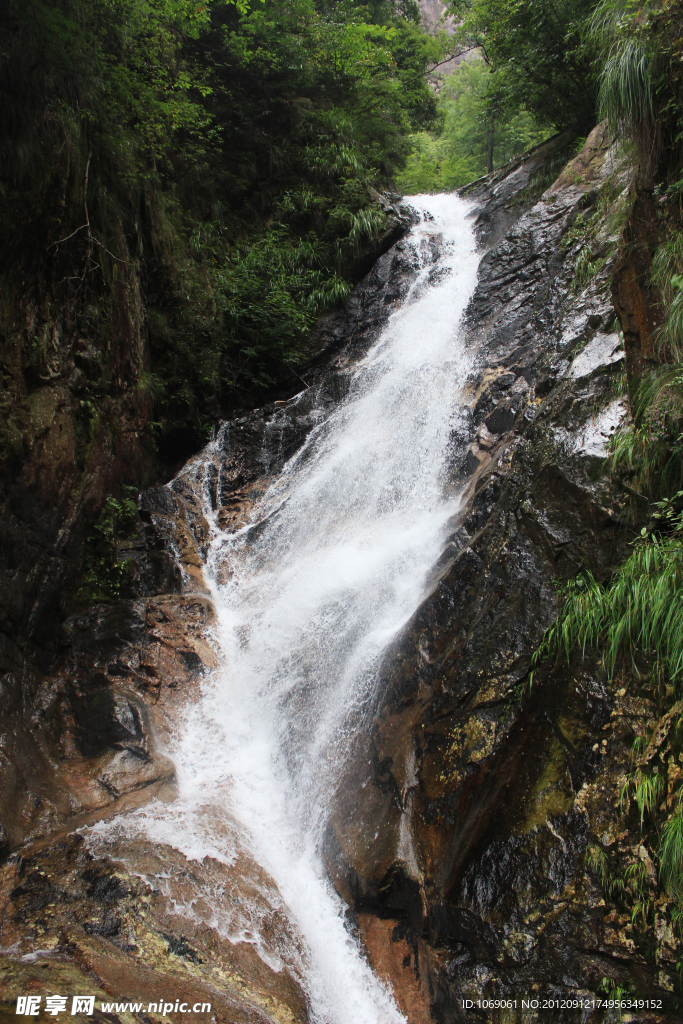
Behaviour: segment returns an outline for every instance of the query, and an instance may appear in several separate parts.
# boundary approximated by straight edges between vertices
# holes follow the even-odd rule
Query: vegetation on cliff
[[[491,71],[490,104],[512,113],[525,109],[534,115],[539,123],[557,130],[572,128],[580,133],[589,131],[594,125],[598,80],[595,46],[588,26],[596,0],[493,0],[450,0],[448,10],[461,24],[459,39],[481,50]]]
[[[491,95],[491,75],[484,59],[478,54],[463,62],[445,80],[437,98],[438,110],[442,119],[439,131],[422,131],[411,136],[413,148],[405,167],[397,176],[398,185],[408,194],[449,190],[464,186],[515,156],[528,150],[548,136],[549,130],[524,108],[502,111]]]
[[[114,378],[118,387],[138,387],[154,405],[162,434],[178,427],[199,430],[226,411],[256,402],[284,377],[317,314],[344,298],[385,228],[386,217],[376,199],[406,158],[408,130],[432,123],[436,108],[423,74],[441,52],[441,42],[420,32],[416,4],[380,0],[368,7],[348,2],[329,5],[300,0],[287,4],[181,0],[64,0],[26,4],[10,0],[0,16],[0,135],[0,185],[4,200],[1,260],[8,290],[19,292],[29,275],[41,301],[62,310],[60,328],[67,348],[84,336],[94,355],[82,369],[89,401],[96,403]],[[150,339],[135,352],[112,353],[111,323],[121,287],[138,292],[140,330]],[[24,369],[39,382],[47,376],[38,338],[25,338]]]
[[[551,653],[571,658],[575,651],[600,650],[602,667],[610,679],[619,676],[654,701],[662,718],[652,735],[635,737],[632,769],[623,782],[622,811],[633,828],[640,830],[657,864],[659,887],[669,902],[671,922],[683,936],[683,785],[679,761],[683,756],[683,730],[681,726],[681,673],[683,669],[683,514],[681,510],[683,466],[683,160],[680,143],[683,126],[683,54],[680,31],[682,4],[673,0],[638,6],[625,0],[602,0],[591,18],[591,30],[603,56],[599,98],[601,114],[633,144],[636,156],[636,176],[630,225],[625,233],[624,259],[640,254],[651,266],[650,281],[641,281],[642,293],[651,295],[651,318],[657,326],[649,334],[642,320],[640,354],[631,360],[629,382],[633,419],[613,440],[611,461],[614,471],[627,478],[641,508],[650,505],[650,518],[634,542],[632,553],[611,580],[598,581],[588,573],[564,588],[561,612],[534,658],[536,667]],[[627,865],[612,864],[606,851],[597,850],[607,893],[630,912],[645,941],[653,926],[658,891],[649,886],[640,860]]]

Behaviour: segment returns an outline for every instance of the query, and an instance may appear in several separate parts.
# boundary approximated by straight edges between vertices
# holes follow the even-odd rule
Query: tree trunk
[[[495,124],[492,123],[489,130],[488,139],[487,161],[488,167],[487,166],[488,172],[490,175],[494,169],[494,160],[493,162],[494,151]]]

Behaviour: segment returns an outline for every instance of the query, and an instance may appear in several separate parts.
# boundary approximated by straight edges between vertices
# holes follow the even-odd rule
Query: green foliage
[[[659,818],[664,817],[656,844],[656,859],[659,864],[659,879],[662,889],[675,904],[672,920],[679,928],[683,913],[683,804],[680,790],[676,804],[672,812],[663,814],[667,790],[667,775],[658,772],[652,773],[639,770],[628,776],[622,794],[622,805],[626,793],[632,791],[640,814],[640,827],[642,832],[646,818],[657,827]],[[652,907],[652,901],[647,891],[644,866],[637,861],[626,870],[626,877],[630,883],[629,887],[634,897],[632,915],[634,923],[640,915],[647,924],[647,916]]]
[[[618,434],[612,444],[611,460],[614,468],[631,474],[645,495],[669,494],[652,505],[653,517],[618,572],[604,585],[587,572],[563,587],[561,612],[532,659],[534,672],[547,656],[570,656],[591,648],[600,652],[605,672],[610,679],[622,668],[625,675],[643,676],[669,711],[680,692],[683,667],[683,376],[679,298],[683,281],[683,242],[675,231],[655,254],[651,281],[659,291],[666,318],[658,339],[658,353],[664,364],[649,370],[631,391],[635,423]],[[635,805],[640,832],[645,833],[659,877],[659,885],[670,905],[670,920],[679,934],[683,921],[683,806],[681,789],[671,792],[677,778],[669,773],[680,745],[680,716],[671,720],[668,743],[645,758],[646,738],[638,737],[634,747],[635,769],[626,776],[621,797],[621,810],[625,815]],[[657,888],[639,860],[622,868],[605,860],[602,868],[604,896],[630,911],[633,926],[646,931],[654,923]],[[577,222],[565,238],[565,244],[581,245],[588,225]],[[661,751],[671,751],[668,761]]]
[[[623,787],[621,797],[621,807],[632,792],[640,814],[640,826],[642,830],[645,817],[654,818],[666,790],[666,778],[659,774],[652,774],[646,773],[639,769],[635,773],[628,775]]]
[[[596,5],[584,39],[597,55],[595,67],[600,73],[599,112],[614,129],[636,144],[637,188],[652,191],[660,211],[657,221],[668,236],[654,256],[651,281],[660,294],[664,322],[655,339],[658,366],[650,365],[639,381],[630,383],[633,423],[618,433],[611,443],[611,463],[649,501],[657,498],[652,519],[617,572],[604,584],[586,572],[563,587],[561,612],[533,657],[533,671],[548,656],[568,658],[591,649],[600,654],[606,676],[640,677],[669,717],[668,734],[644,757],[645,738],[634,744],[635,768],[627,775],[622,792],[621,812],[633,815],[647,841],[666,899],[658,898],[656,882],[640,860],[623,866],[606,859],[600,863],[605,894],[623,909],[630,908],[633,927],[653,928],[657,906],[680,931],[683,920],[683,794],[674,765],[680,752],[681,719],[673,705],[680,693],[683,668],[683,314],[683,237],[679,232],[683,186],[680,143],[683,133],[683,54],[681,50],[681,0],[661,0],[644,4],[629,0],[604,0]],[[577,247],[576,279],[579,284],[597,253],[591,245],[589,222],[577,223],[564,241]]]
[[[653,117],[653,86],[650,72],[651,54],[640,40],[628,39],[618,39],[613,44],[602,74],[600,87],[599,104],[600,113],[614,126],[622,122],[634,125]]]
[[[598,230],[601,224],[601,212],[599,208],[587,221],[580,212],[573,225],[565,234],[562,240],[562,248],[566,251],[576,248],[576,254],[574,264],[574,278],[573,287],[576,292],[585,288],[607,262],[607,258],[598,256],[594,251]]]
[[[662,828],[659,850],[660,868],[660,878],[665,889],[675,897],[679,903],[683,903],[683,803],[679,802],[673,814],[667,819]]]
[[[585,246],[581,251],[576,259],[574,267],[574,284],[575,290],[579,291],[587,287],[590,282],[596,277],[606,262],[606,258],[594,258],[589,247]]]
[[[628,558],[608,585],[601,585],[589,572],[566,584],[562,592],[563,602],[559,617],[547,632],[533,659],[534,669],[550,655],[563,653],[568,661],[577,647],[585,657],[586,647],[603,648],[603,663],[609,678],[613,677],[622,661],[628,657],[637,674],[636,651],[645,652],[657,674],[665,673],[671,681],[677,682],[683,669],[683,519],[680,515],[674,520],[674,533],[670,537],[654,534],[641,538]]]
[[[617,433],[612,442],[612,464],[616,470],[630,473],[639,487],[647,494],[654,496],[669,494],[683,485],[683,274],[683,234],[675,232],[657,250],[653,259],[651,279],[660,294],[665,316],[664,323],[656,334],[657,352],[663,363],[645,373],[632,390],[633,423]]]
[[[641,31],[642,19],[642,4],[639,9],[629,0],[601,0],[594,13],[591,25],[594,37],[601,47],[603,56],[603,64],[600,83],[599,106],[601,116],[607,117],[614,129],[623,124],[632,131],[642,122],[651,120],[654,112],[654,89],[652,75],[652,67],[656,57],[656,46],[649,34]]]
[[[631,474],[641,491],[654,496],[671,492],[683,483],[683,369],[677,364],[673,366],[660,366],[649,371],[632,389],[632,404],[634,412],[634,422],[616,433],[611,443],[611,459],[614,470]]]
[[[600,846],[590,846],[587,851],[586,858],[588,867],[599,872],[603,890],[607,898],[613,900],[621,900],[626,890],[626,882],[623,875],[612,862],[606,852]]]
[[[658,248],[653,257],[651,275],[652,284],[660,291],[663,303],[667,306],[680,295],[681,289],[680,277],[683,273],[683,232],[675,232],[669,239]],[[661,191],[659,187],[654,192],[662,202],[666,195],[661,195]]]
[[[443,42],[420,32],[415,4],[379,0],[369,9],[349,2],[324,7],[310,0],[194,3],[189,0],[63,0],[25,4],[10,0],[0,14],[0,191],[3,195],[1,259],[13,266],[27,249],[26,224],[32,225],[31,250],[41,255],[43,276],[76,333],[100,333],[100,380],[109,376],[151,398],[165,430],[199,428],[226,412],[262,400],[286,373],[283,367],[295,361],[316,314],[342,301],[377,245],[386,221],[376,197],[407,158],[409,133],[431,125],[436,105],[423,74],[443,53]],[[130,360],[125,331],[118,330],[111,345],[111,315],[93,325],[93,306],[112,314],[122,288],[134,295],[136,276],[143,279],[151,345],[151,366]],[[102,384],[92,376],[86,400],[97,403]]]
[[[335,256],[360,243],[367,233],[371,238],[383,224],[383,216],[364,215],[347,212],[348,233],[325,244],[314,232],[306,238],[296,238],[282,225],[275,226],[261,236],[237,246],[227,247],[219,236],[207,239],[201,250],[209,264],[216,314],[194,324],[196,334],[188,336],[186,346],[177,342],[172,350],[165,349],[163,332],[153,332],[154,358],[164,377],[172,381],[174,401],[191,404],[197,383],[201,386],[206,401],[211,398],[219,409],[246,391],[253,392],[274,385],[284,366],[297,359],[299,339],[304,338],[320,311],[344,301],[351,287],[334,269]],[[200,349],[195,346],[196,335],[204,330]],[[211,333],[211,325],[219,322],[220,328]]]
[[[497,110],[495,104],[495,79],[482,59],[477,57],[462,62],[446,79],[438,97],[438,105],[443,121],[440,133],[421,132],[412,136],[413,150],[404,170],[396,177],[400,188],[408,194],[431,192],[461,187],[541,142],[548,134],[527,111]]]
[[[76,599],[79,602],[115,600],[124,595],[129,576],[128,562],[118,560],[117,542],[129,536],[134,526],[137,515],[137,502],[131,498],[119,500],[110,495],[106,500],[101,513],[86,541],[84,568],[79,592]]]
[[[683,513],[680,509],[683,492],[656,505],[657,534],[644,529],[634,551],[607,585],[600,584],[588,573],[564,587],[562,608],[556,623],[548,630],[533,659],[534,671],[548,655],[563,655],[569,659],[578,647],[584,655],[587,647],[602,649],[602,664],[610,679],[623,664],[639,676],[644,654],[653,680],[665,680],[669,703],[679,686],[683,665]],[[620,803],[622,814],[627,812],[632,799],[638,810],[640,830],[659,831],[659,837],[651,840],[659,866],[660,883],[670,899],[678,905],[673,918],[678,928],[683,920],[683,805],[679,788],[673,813],[665,808],[669,786],[667,762],[662,759],[659,764],[642,762],[625,778]],[[600,867],[605,897],[630,907],[633,925],[640,920],[645,928],[652,914],[654,895],[649,891],[644,866],[635,861],[622,872],[610,862],[603,850],[596,850],[588,862]],[[647,741],[637,736],[633,751],[634,759],[642,756]],[[671,745],[675,748],[674,738],[680,722],[672,722]]]
[[[203,200],[207,214],[190,235],[192,251],[203,271],[194,290],[199,300],[210,294],[210,303],[194,303],[194,316],[183,324],[164,313],[167,329],[155,339],[153,351],[163,375],[171,380],[165,407],[195,417],[202,407],[209,414],[260,400],[298,358],[301,344],[319,312],[343,301],[385,226],[385,216],[371,197],[405,159],[407,130],[431,122],[435,107],[422,75],[429,60],[440,55],[442,44],[423,35],[416,27],[384,10],[384,24],[367,24],[362,8],[337,7],[327,19],[307,0],[297,0],[286,7],[269,1],[240,18],[217,19],[206,39],[198,41],[213,60],[212,91],[207,104],[222,127],[220,154],[212,159],[221,189],[209,188]]]
[[[594,13],[591,25],[593,39],[600,55],[601,75],[599,101],[600,115],[608,118],[614,129],[620,129],[638,144],[640,172],[650,179],[661,162],[679,162],[677,141],[680,137],[683,71],[680,47],[680,21],[683,10],[680,0],[659,0],[643,4],[630,0],[601,0]]]
[[[559,130],[571,128],[582,135],[594,127],[598,84],[594,63],[595,48],[589,29],[595,0],[450,0],[448,10],[461,25],[458,36],[463,43],[480,47],[496,78],[495,94],[498,106],[515,112],[525,110],[533,114],[539,124]]]
[[[670,275],[668,283],[662,290],[665,300],[670,295],[666,319],[656,336],[660,353],[667,362],[671,360],[675,361],[682,373],[681,364],[683,360],[683,277],[679,274]],[[653,265],[654,275],[659,270],[659,266]],[[674,243],[669,243],[673,248]]]
[[[621,1001],[628,998],[630,993],[630,989],[628,985],[624,986],[620,985],[614,978],[602,977],[598,990],[607,1000],[617,1003],[617,1005],[608,1010],[605,1020],[610,1022],[615,1021],[621,1022],[623,1018],[621,1005]]]
[[[4,174],[15,179],[35,174],[36,163],[55,136],[70,137],[72,145],[83,144],[84,133],[93,144],[97,159],[122,158],[122,173],[136,170],[129,161],[142,153],[157,160],[177,146],[181,136],[194,137],[207,127],[207,115],[196,94],[208,94],[210,88],[201,69],[181,57],[182,38],[196,35],[210,23],[211,10],[219,0],[198,5],[190,0],[60,0],[54,4],[36,0],[30,4],[9,0],[0,27],[3,50],[0,71],[4,103],[0,123],[4,144],[2,153]]]
[[[586,854],[586,865],[589,870],[599,874],[601,886],[606,899],[616,904],[622,911],[630,909],[632,926],[640,925],[646,927],[651,916],[652,905],[645,865],[639,859],[624,865],[620,862],[618,855],[610,854],[598,845],[588,847]],[[607,979],[603,979],[603,987],[607,983]],[[612,998],[620,998],[616,994]]]
[[[589,225],[584,217],[582,212],[579,212],[574,223],[565,233],[561,241],[561,246],[564,251],[571,249],[577,242],[583,245],[589,236]]]
[[[158,375],[147,371],[144,371],[137,376],[136,386],[137,390],[143,394],[150,396],[153,402],[157,403],[162,400],[166,392],[166,387],[164,383]]]

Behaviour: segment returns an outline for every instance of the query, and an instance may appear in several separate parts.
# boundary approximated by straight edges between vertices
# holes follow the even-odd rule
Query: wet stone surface
[[[631,923],[609,906],[590,854],[597,846],[613,855],[634,841],[620,815],[620,795],[634,737],[648,719],[622,718],[616,684],[605,685],[598,662],[547,665],[529,685],[531,656],[557,611],[556,583],[587,569],[602,578],[624,558],[636,530],[626,489],[606,472],[607,440],[629,414],[620,390],[625,357],[607,287],[617,241],[601,228],[606,263],[583,289],[574,280],[575,251],[562,240],[580,212],[594,208],[602,189],[617,197],[628,187],[628,167],[599,128],[576,160],[535,205],[521,214],[482,259],[479,283],[469,308],[469,330],[480,356],[478,373],[468,384],[472,442],[452,467],[453,486],[466,487],[434,588],[386,658],[373,722],[355,743],[346,787],[340,791],[328,838],[328,864],[339,888],[361,913],[392,921],[414,953],[413,976],[419,980],[436,1021],[523,1019],[503,1009],[463,1011],[463,1000],[605,993],[605,983],[662,1000],[662,1010],[623,1018],[644,1021],[679,1019],[671,954],[634,938]],[[483,238],[495,238],[496,204],[488,210],[486,193],[478,217]],[[387,963],[387,931],[368,934],[372,961]],[[603,1020],[602,1015],[568,1010],[561,1020]],[[400,971],[392,972],[396,992],[411,991]],[[548,1019],[540,1012],[527,1012],[524,1021]]]

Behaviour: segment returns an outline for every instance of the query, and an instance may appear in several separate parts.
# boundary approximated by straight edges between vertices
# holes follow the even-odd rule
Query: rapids
[[[448,477],[448,449],[465,429],[461,392],[474,360],[459,325],[476,282],[478,259],[466,203],[455,195],[413,197],[409,201],[422,217],[404,243],[414,251],[418,273],[408,295],[363,359],[352,368],[348,397],[320,421],[260,501],[251,523],[231,535],[220,530],[211,498],[207,468],[220,445],[229,444],[228,426],[181,472],[205,498],[204,513],[213,530],[205,569],[217,613],[216,641],[223,667],[204,680],[201,699],[187,710],[173,750],[179,793],[173,804],[153,803],[115,826],[174,846],[192,860],[232,864],[244,850],[276,884],[265,899],[287,918],[300,940],[298,949],[280,949],[265,935],[259,913],[236,907],[217,889],[212,899],[212,923],[236,941],[252,941],[271,966],[286,965],[302,978],[315,1024],[396,1024],[403,1019],[390,993],[373,974],[345,920],[343,905],[326,877],[319,853],[331,798],[343,774],[350,732],[360,727],[373,698],[378,666],[386,649],[429,591],[430,573],[443,550],[448,522],[458,508],[459,493]],[[194,914],[196,899],[177,912]],[[114,825],[98,825],[101,838]]]

